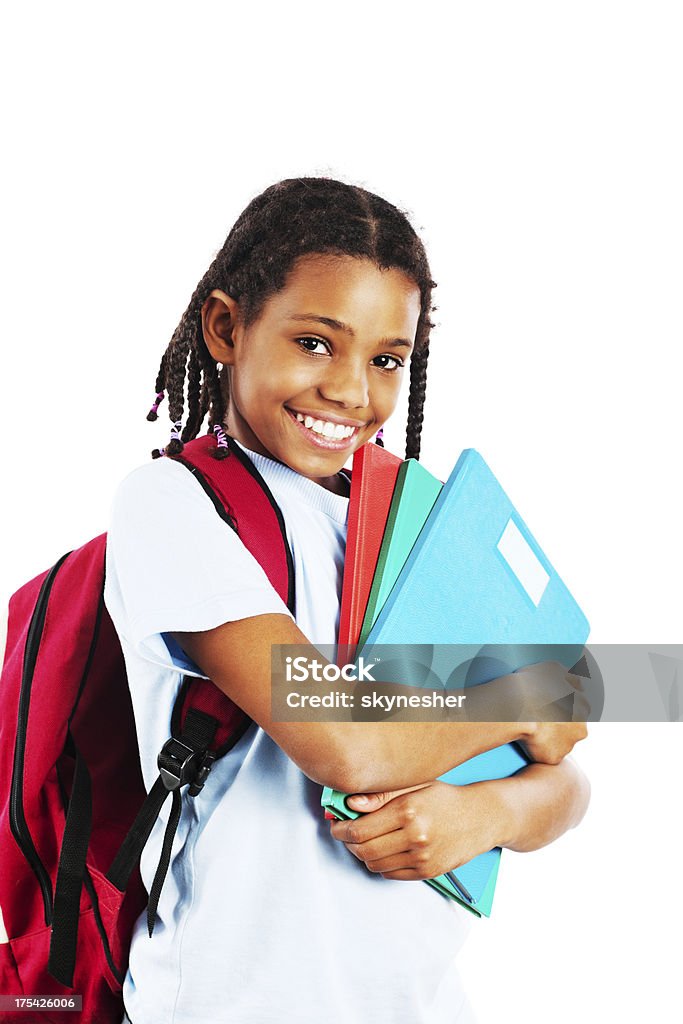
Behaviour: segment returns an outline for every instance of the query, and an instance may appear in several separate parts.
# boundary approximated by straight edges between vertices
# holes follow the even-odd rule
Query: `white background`
[[[674,643],[681,639],[680,507],[682,268],[681,16],[679,4],[655,2],[417,4],[347,3],[174,4],[15,4],[3,25],[2,349],[3,527],[0,538],[0,601],[66,551],[107,528],[109,500],[118,481],[168,437],[166,415],[153,426],[145,422],[160,356],[194,289],[237,215],[255,193],[282,177],[324,173],[365,185],[407,210],[426,242],[438,288],[421,461],[437,475],[446,476],[464,446],[480,449],[591,620],[593,642]],[[583,1020],[668,1021],[680,1020],[680,824],[681,726],[596,725],[576,755],[593,783],[592,804],[580,828],[533,855],[505,854],[492,920],[477,923],[460,963],[483,1023],[507,1016],[531,1024]],[[403,409],[386,432],[388,448],[403,453]]]

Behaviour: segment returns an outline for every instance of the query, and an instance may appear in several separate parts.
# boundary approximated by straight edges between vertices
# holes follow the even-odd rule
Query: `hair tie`
[[[230,450],[227,435],[221,424],[216,424],[213,429],[216,436],[217,443],[217,447],[214,453],[214,458],[221,459],[227,458],[230,454]]]
[[[166,447],[165,452],[168,456],[173,456],[178,455],[183,451],[184,445],[181,439],[180,432],[182,424],[182,420],[177,420],[172,426],[170,439]]]
[[[383,428],[380,428],[376,436],[375,440],[375,444],[381,447],[384,447],[383,436]]]
[[[165,396],[165,391],[163,390],[156,394],[155,400],[147,415],[147,421],[153,421],[157,420],[157,411],[159,406],[163,400]]]

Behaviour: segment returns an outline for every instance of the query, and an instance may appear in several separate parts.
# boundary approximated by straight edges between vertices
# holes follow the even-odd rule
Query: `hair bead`
[[[385,447],[383,439],[383,428],[380,428],[375,438],[375,444],[380,447]]]

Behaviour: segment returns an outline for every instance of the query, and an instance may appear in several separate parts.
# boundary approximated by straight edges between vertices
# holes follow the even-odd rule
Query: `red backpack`
[[[72,1018],[63,1011],[83,1000],[78,1020],[95,1024],[119,1024],[123,1013],[122,990],[133,926],[147,903],[150,936],[181,807],[180,788],[187,784],[192,797],[199,794],[214,762],[232,748],[250,725],[250,719],[211,681],[185,676],[173,709],[170,736],[158,757],[160,775],[148,795],[143,786],[133,713],[121,647],[103,601],[106,534],[63,556],[51,569],[23,586],[10,600],[7,646],[0,684],[0,904],[9,941],[0,944],[0,1020],[24,1024],[33,1020],[62,1022]],[[229,458],[219,461],[210,456],[216,439],[207,435],[188,443],[176,461],[188,467],[211,499],[218,513],[240,536],[290,610],[294,610],[294,570],[281,512],[259,471],[231,438]],[[173,800],[158,870],[148,898],[139,874],[139,857],[168,793]]]

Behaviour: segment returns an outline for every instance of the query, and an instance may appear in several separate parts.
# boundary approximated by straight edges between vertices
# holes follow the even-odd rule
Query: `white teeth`
[[[335,440],[345,438],[352,436],[356,428],[319,419],[315,419],[309,415],[306,415],[296,412],[296,419],[305,425],[305,427],[321,435]]]

